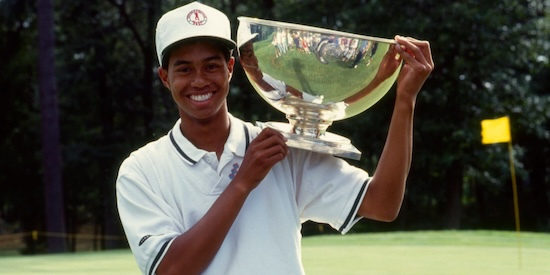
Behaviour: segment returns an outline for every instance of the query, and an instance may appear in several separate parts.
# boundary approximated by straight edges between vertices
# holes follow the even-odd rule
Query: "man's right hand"
[[[288,152],[288,148],[286,144],[286,138],[279,132],[270,128],[265,128],[250,144],[238,172],[233,181],[239,184],[243,188],[250,191],[257,187],[274,165],[285,158]]]

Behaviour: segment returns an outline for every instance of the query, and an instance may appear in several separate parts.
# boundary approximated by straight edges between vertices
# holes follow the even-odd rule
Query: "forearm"
[[[360,211],[361,215],[372,219],[384,221],[393,221],[397,216],[401,206],[405,190],[406,180],[410,169],[412,157],[413,116],[415,105],[415,98],[404,95],[398,93],[385,145],[383,150],[377,168],[369,185],[369,188]]]
[[[197,274],[201,272],[206,268],[217,253],[237,216],[245,201],[250,191],[239,188],[236,184],[230,184],[208,211],[202,219],[190,229],[175,239],[158,267],[157,274]]]
[[[416,98],[422,86],[434,67],[429,42],[396,36],[397,43],[394,49],[405,62],[404,63],[397,80],[397,96],[387,139],[380,160],[360,209],[360,215],[381,221],[392,221],[397,217],[403,200],[406,181],[410,168],[412,156],[413,128],[413,118]]]
[[[403,183],[406,179],[409,172],[412,160],[414,115],[415,103],[416,99],[407,95],[398,95],[394,108],[386,142],[376,172],[381,172],[385,178],[393,179],[392,182]],[[396,173],[397,170],[401,173]]]

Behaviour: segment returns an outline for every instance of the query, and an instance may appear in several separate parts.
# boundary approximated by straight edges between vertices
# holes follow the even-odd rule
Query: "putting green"
[[[522,232],[519,236],[514,232],[486,231],[419,231],[411,232],[377,233],[338,235],[327,235],[304,238],[302,246],[304,266],[307,274],[432,274],[550,274],[550,233],[530,233]],[[84,252],[61,254],[25,256],[0,254],[0,274],[117,274],[140,274],[129,250],[112,250],[97,252]]]
[[[303,260],[307,274],[409,274],[476,274],[550,274],[550,234],[534,233],[522,233],[518,235],[514,232],[476,231],[424,231],[418,232],[358,234],[341,238],[337,236],[303,238]]]

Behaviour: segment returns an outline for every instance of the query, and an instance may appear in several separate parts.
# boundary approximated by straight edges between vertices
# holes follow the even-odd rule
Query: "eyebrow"
[[[213,55],[213,56],[208,57],[200,61],[205,62],[214,61],[218,60],[222,60],[223,59],[221,56],[217,55]],[[176,60],[173,66],[175,67],[175,66],[191,64],[192,63],[191,61],[183,60]]]

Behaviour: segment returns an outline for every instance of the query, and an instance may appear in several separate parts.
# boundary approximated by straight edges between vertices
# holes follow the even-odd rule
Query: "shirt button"
[[[205,156],[205,159],[206,163],[211,164],[212,163],[212,159],[211,158],[207,156],[206,158]]]

